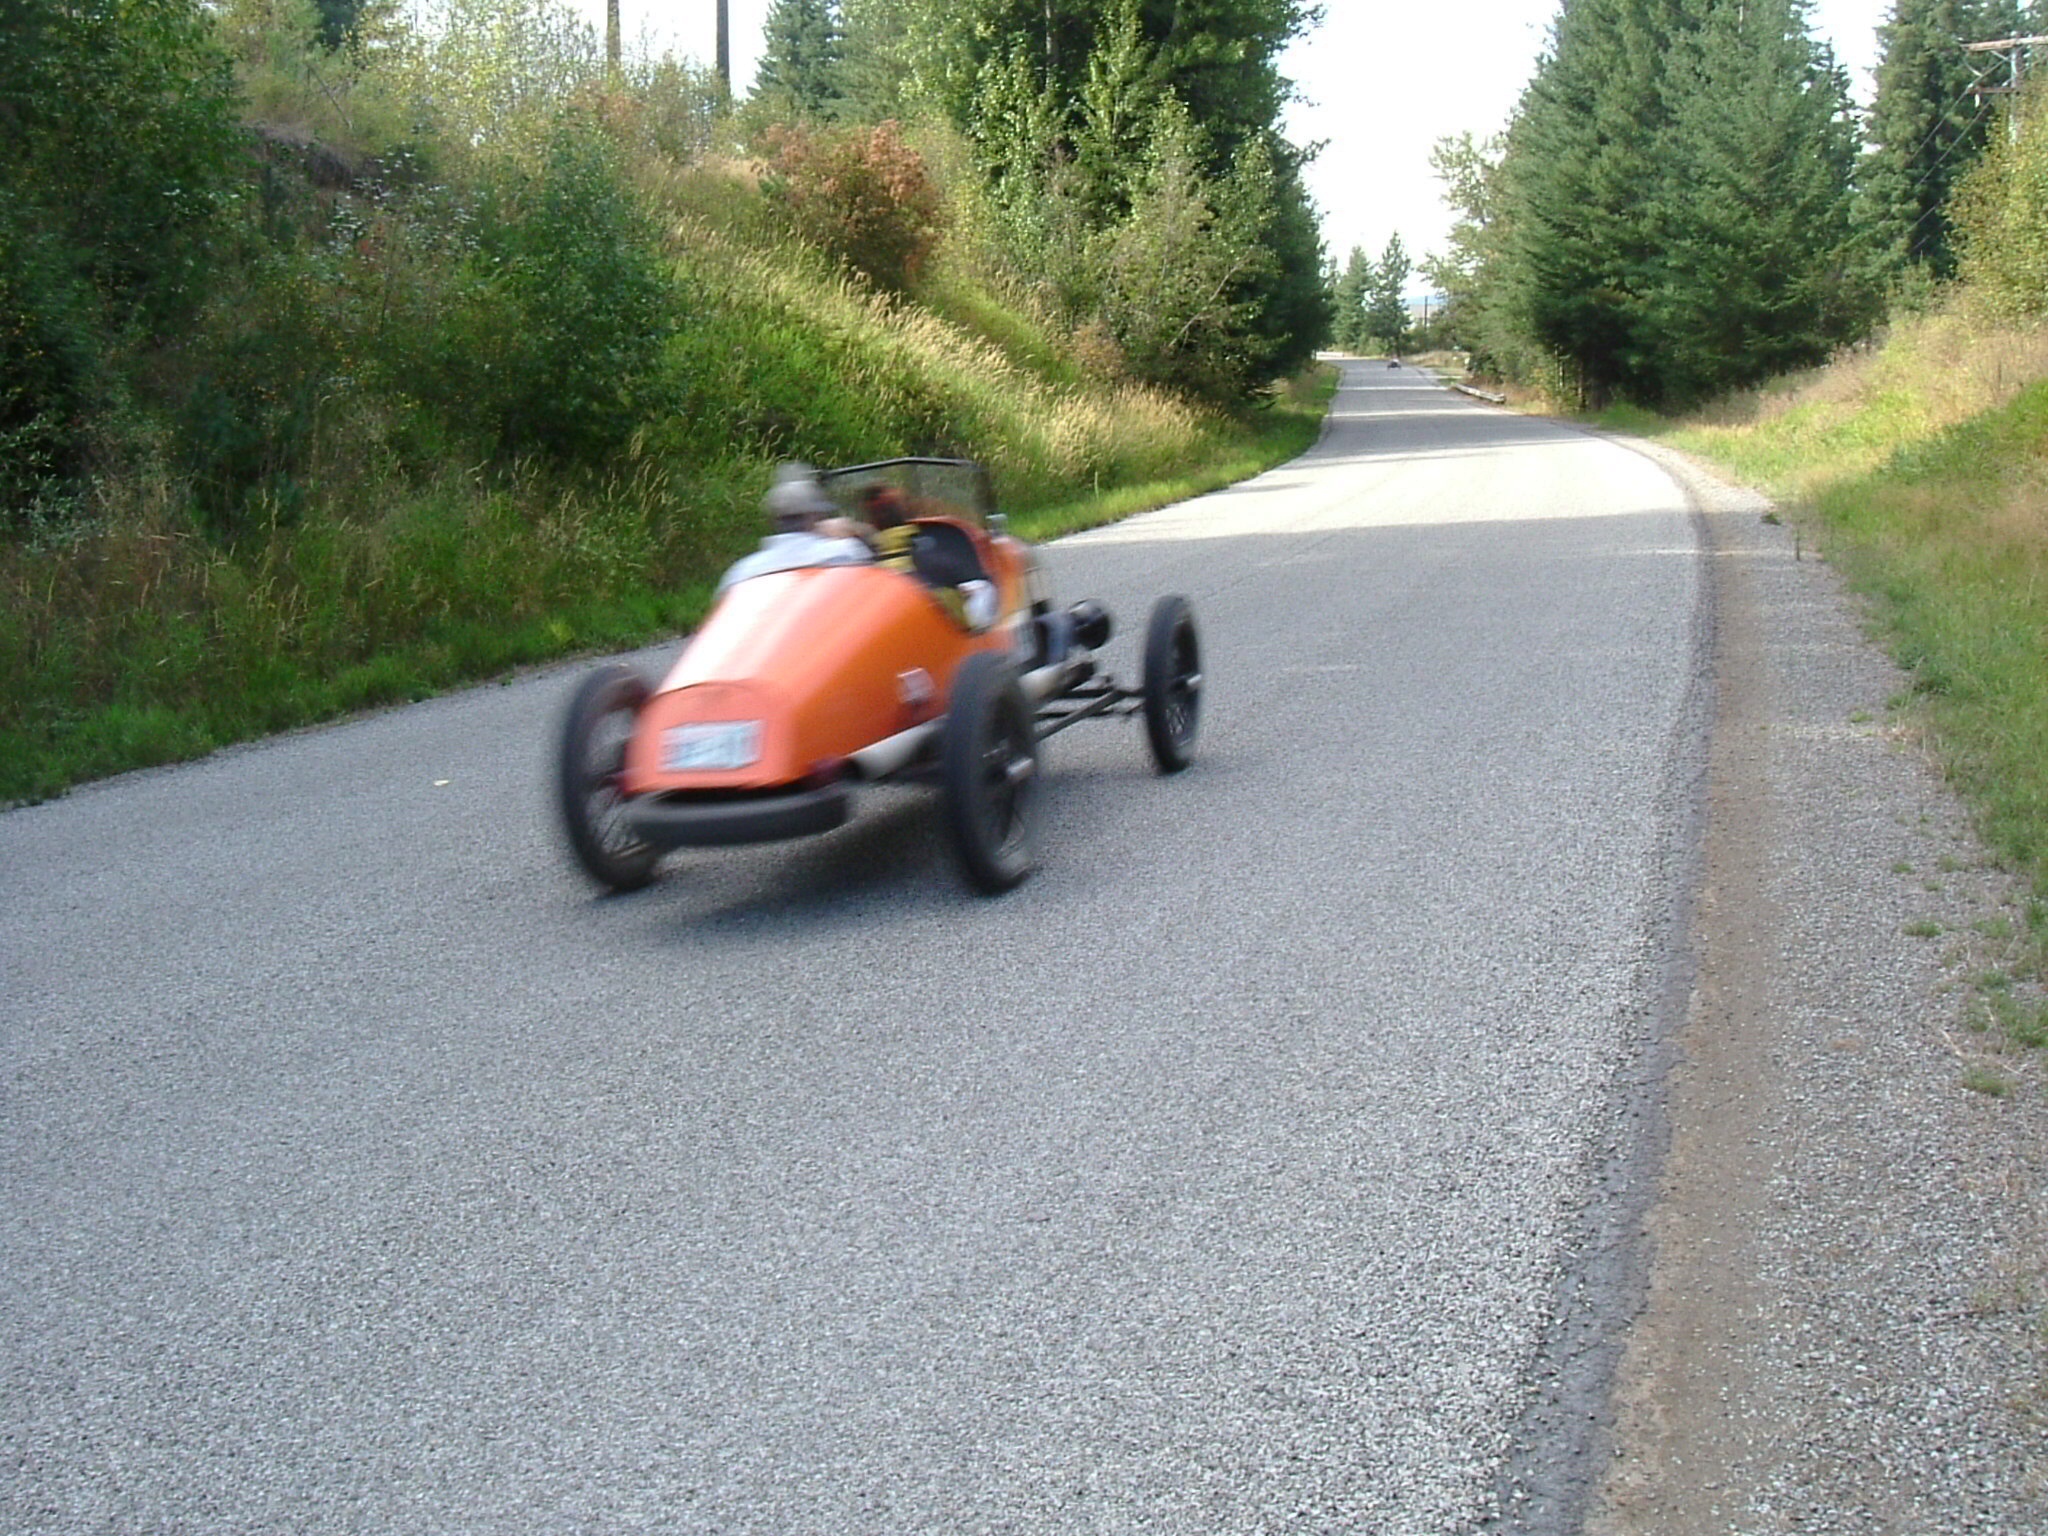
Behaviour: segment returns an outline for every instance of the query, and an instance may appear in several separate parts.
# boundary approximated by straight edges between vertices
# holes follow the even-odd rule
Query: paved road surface
[[[1353,365],[1319,449],[1256,482],[1052,548],[1057,591],[1101,596],[1133,632],[1156,592],[1187,592],[1204,627],[1210,696],[1197,766],[1174,780],[1151,775],[1135,725],[1081,727],[1048,744],[1042,871],[999,901],[962,893],[920,792],[878,793],[849,828],[816,842],[677,859],[649,893],[597,901],[565,863],[544,815],[547,743],[569,674],[556,672],[106,785],[0,817],[0,1529],[12,1531],[1453,1532],[1484,1522],[1577,1409],[1552,1410],[1560,1311],[1639,1141],[1636,1083],[1664,995],[1669,923],[1694,871],[1705,625],[1696,523],[1665,473],[1620,447],[1467,402],[1410,371]]]

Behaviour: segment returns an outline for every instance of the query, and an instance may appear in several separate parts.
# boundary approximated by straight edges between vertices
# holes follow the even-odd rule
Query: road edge
[[[1760,495],[1728,484],[1670,449],[1603,433],[1666,468],[1696,508],[1713,597],[1713,697],[1699,890],[1687,941],[1693,971],[1662,1084],[1664,1159],[1636,1246],[1648,1271],[1639,1311],[1622,1331],[1608,1408],[1607,1457],[1583,1516],[1591,1536],[1751,1536],[1770,1531],[1913,1532],[2048,1528],[2048,1380],[2038,1287],[2048,1271],[2039,1196],[2048,1177],[2048,1103],[2038,1081],[2008,1101],[1987,1101],[1958,1086],[1964,1003],[1947,960],[1908,934],[1900,915],[1940,901],[1951,933],[2013,899],[1951,792],[1882,717],[1904,680],[1858,628],[1853,601]]]

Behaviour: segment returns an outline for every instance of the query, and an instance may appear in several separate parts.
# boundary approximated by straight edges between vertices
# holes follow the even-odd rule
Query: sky
[[[1440,8],[1378,0],[1324,0],[1324,22],[1289,48],[1281,67],[1303,98],[1290,107],[1285,126],[1291,141],[1325,145],[1306,173],[1308,188],[1322,215],[1325,245],[1339,263],[1355,245],[1376,258],[1397,231],[1412,259],[1441,249],[1452,220],[1427,159],[1436,140],[1468,131],[1481,139],[1503,129],[1547,39],[1557,0],[1457,0]],[[623,29],[628,41],[644,33],[656,46],[710,64],[715,48],[715,0],[621,0]],[[1876,32],[1892,0],[1817,0],[1810,11],[1813,29],[1849,70],[1857,99],[1868,102],[1877,52]],[[735,89],[743,92],[753,84],[769,0],[729,0]],[[602,30],[604,0],[570,0]]]

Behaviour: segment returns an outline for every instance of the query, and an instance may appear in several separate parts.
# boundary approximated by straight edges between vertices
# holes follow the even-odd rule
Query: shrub
[[[86,449],[86,421],[98,393],[100,339],[90,295],[72,274],[57,243],[20,219],[17,201],[0,186],[0,528],[45,512],[82,471]]]
[[[214,256],[208,240],[240,169],[241,144],[228,61],[212,41],[211,20],[194,0],[83,0],[77,4],[15,0],[21,7],[0,42],[0,102],[6,103],[7,132],[0,134],[0,177],[64,244],[71,262],[119,312],[160,333],[177,328],[202,286]]]
[[[445,209],[457,223],[448,254],[459,262],[439,313],[422,313],[418,330],[388,338],[407,374],[393,382],[424,397],[460,435],[484,434],[506,458],[535,453],[561,463],[593,464],[626,443],[648,406],[671,321],[671,297],[652,228],[624,181],[616,149],[590,123],[566,117],[557,125],[538,172],[501,160],[474,204]]]
[[[2036,85],[2014,107],[2013,133],[1994,135],[1983,156],[1960,183],[1949,210],[1960,251],[1959,274],[1974,306],[1998,318],[2032,318],[2048,313],[2048,147],[2041,135],[2048,122],[2048,91]]]
[[[771,173],[764,189],[784,210],[798,236],[889,291],[904,291],[915,281],[934,249],[945,224],[944,201],[920,154],[904,142],[898,124],[890,119],[872,127],[839,130],[773,129],[769,136],[773,155]]]

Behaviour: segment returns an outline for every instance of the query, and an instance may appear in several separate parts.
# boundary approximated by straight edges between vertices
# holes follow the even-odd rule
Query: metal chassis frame
[[[1124,687],[1106,674],[1088,680],[1065,692],[1050,697],[1041,704],[1035,718],[1038,740],[1042,741],[1083,720],[1103,716],[1128,717],[1142,708],[1143,690]]]

